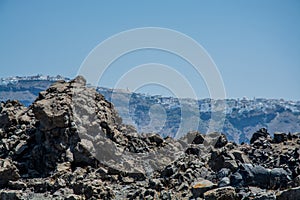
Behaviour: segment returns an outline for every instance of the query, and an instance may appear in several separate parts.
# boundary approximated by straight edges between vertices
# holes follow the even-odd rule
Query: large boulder
[[[260,138],[271,139],[270,136],[270,135],[267,130],[268,129],[262,128],[260,129],[252,135],[251,140],[250,138],[250,143],[253,144],[256,140]]]
[[[19,179],[20,177],[19,172],[18,174],[18,169],[16,167],[10,159],[0,159],[0,187],[4,186],[10,181],[15,181]]]
[[[288,137],[288,135],[286,133],[276,132],[274,134],[273,142],[276,143],[280,143],[286,141],[287,141]]]
[[[267,168],[258,165],[246,164],[242,164],[239,168],[237,172],[231,175],[231,182],[233,186],[254,186],[267,189],[274,189],[283,188],[287,187],[289,181],[291,180],[287,171],[282,168],[267,169]]]
[[[201,197],[203,197],[203,194],[207,191],[212,189],[216,187],[216,184],[215,184],[208,180],[203,179],[199,179],[201,180],[195,181],[192,185],[192,186],[191,190],[194,198]]]
[[[0,199],[3,200],[19,200],[23,199],[22,196],[22,190],[0,190]]]
[[[297,188],[293,188],[285,190],[281,192],[277,195],[277,200],[293,200],[300,199],[300,187],[295,187]]]
[[[218,138],[214,146],[216,148],[220,148],[225,146],[228,142],[228,141],[225,135],[223,134],[221,134]]]
[[[210,190],[204,193],[204,199],[207,200],[238,200],[240,199],[238,195],[235,191],[235,188],[234,188],[230,186],[229,187],[215,188],[217,189]]]
[[[238,167],[237,161],[232,153],[224,149],[213,149],[211,152],[211,156],[209,161],[209,165],[214,171],[218,171],[223,168],[228,168],[233,171],[235,171]]]

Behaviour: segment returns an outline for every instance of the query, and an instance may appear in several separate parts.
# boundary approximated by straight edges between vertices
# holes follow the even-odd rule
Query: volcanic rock
[[[277,200],[291,200],[300,199],[300,187],[295,187],[297,188],[293,188],[285,190],[279,193],[279,195],[277,195]]]
[[[194,199],[195,198],[200,197],[202,197],[205,192],[216,187],[216,185],[210,181],[208,180],[202,179],[197,181],[192,184],[192,188],[191,190],[193,194]]]
[[[285,133],[275,132],[274,134],[274,138],[273,139],[274,143],[280,143],[286,141],[287,141],[288,137],[289,136]]]
[[[251,140],[250,138],[250,143],[252,144],[257,140],[262,137],[263,138],[270,138],[270,134],[266,131],[268,130],[264,128],[261,128],[261,129],[253,134]]]
[[[133,126],[124,124],[115,109],[113,104],[109,102],[93,88],[86,86],[86,80],[80,76],[69,82],[59,81],[50,86],[46,91],[41,92],[33,104],[27,108],[15,101],[0,102],[0,199],[123,199],[191,199],[195,198],[216,199],[299,199],[300,171],[300,139],[297,134],[275,133],[274,138],[263,128],[254,133],[249,144],[238,145],[228,140],[225,135],[216,132],[204,134],[194,131],[188,133],[180,139],[164,138],[155,133],[147,133],[139,134]]]
[[[6,185],[9,181],[14,181],[19,179],[20,177],[20,176],[16,167],[12,162],[10,159],[0,159],[0,186]]]
[[[218,188],[211,190],[208,191],[204,193],[204,199],[207,200],[238,200],[240,199],[238,195],[233,187],[221,187],[223,188]]]

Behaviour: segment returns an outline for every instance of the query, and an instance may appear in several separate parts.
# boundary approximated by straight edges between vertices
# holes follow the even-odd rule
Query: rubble
[[[69,82],[59,81],[52,85],[45,91],[41,92],[33,104],[28,109],[15,100],[0,103],[0,199],[113,199],[225,199],[298,199],[300,194],[300,165],[299,134],[275,133],[273,139],[266,129],[261,129],[254,133],[249,144],[245,143],[238,145],[228,140],[224,134],[216,133],[202,134],[196,131],[192,131],[178,140],[168,137],[164,138],[155,133],[143,134],[138,134],[134,127],[124,124],[112,104],[94,89],[86,86],[86,82],[83,77],[79,77]]]

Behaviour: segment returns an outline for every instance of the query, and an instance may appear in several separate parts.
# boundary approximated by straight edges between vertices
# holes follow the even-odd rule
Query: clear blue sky
[[[20,75],[31,75],[39,73],[47,75],[55,75],[59,74],[69,77],[74,77],[82,62],[89,52],[99,43],[109,37],[122,31],[134,28],[151,26],[169,28],[179,31],[193,38],[205,48],[216,63],[222,75],[228,97],[254,97],[279,98],[300,100],[300,1],[296,0],[260,0],[244,1],[240,0],[216,1],[209,0],[205,1],[158,1],[63,1],[52,0],[47,1],[31,0],[26,1],[0,0],[0,61],[1,77]],[[140,64],[147,61],[158,62],[154,59],[160,56],[150,52],[151,58],[138,57]],[[127,59],[126,63],[134,62]]]

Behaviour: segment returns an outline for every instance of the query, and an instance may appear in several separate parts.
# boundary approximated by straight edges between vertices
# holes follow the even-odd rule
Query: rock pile
[[[70,200],[83,199],[204,199],[208,200],[215,199],[223,200],[230,199],[258,199],[262,200],[281,199],[300,199],[300,139],[299,134],[274,133],[272,138],[266,129],[261,129],[253,134],[250,144],[244,144],[238,145],[227,140],[225,135],[217,133],[211,133],[204,135],[197,132],[190,132],[181,139],[163,138],[157,134],[138,134],[134,127],[123,124],[113,105],[94,89],[86,86],[86,82],[83,77],[78,77],[70,82],[59,81],[52,85],[45,91],[41,92],[35,102],[28,109],[16,101],[1,102],[0,107],[0,199],[66,199]]]

